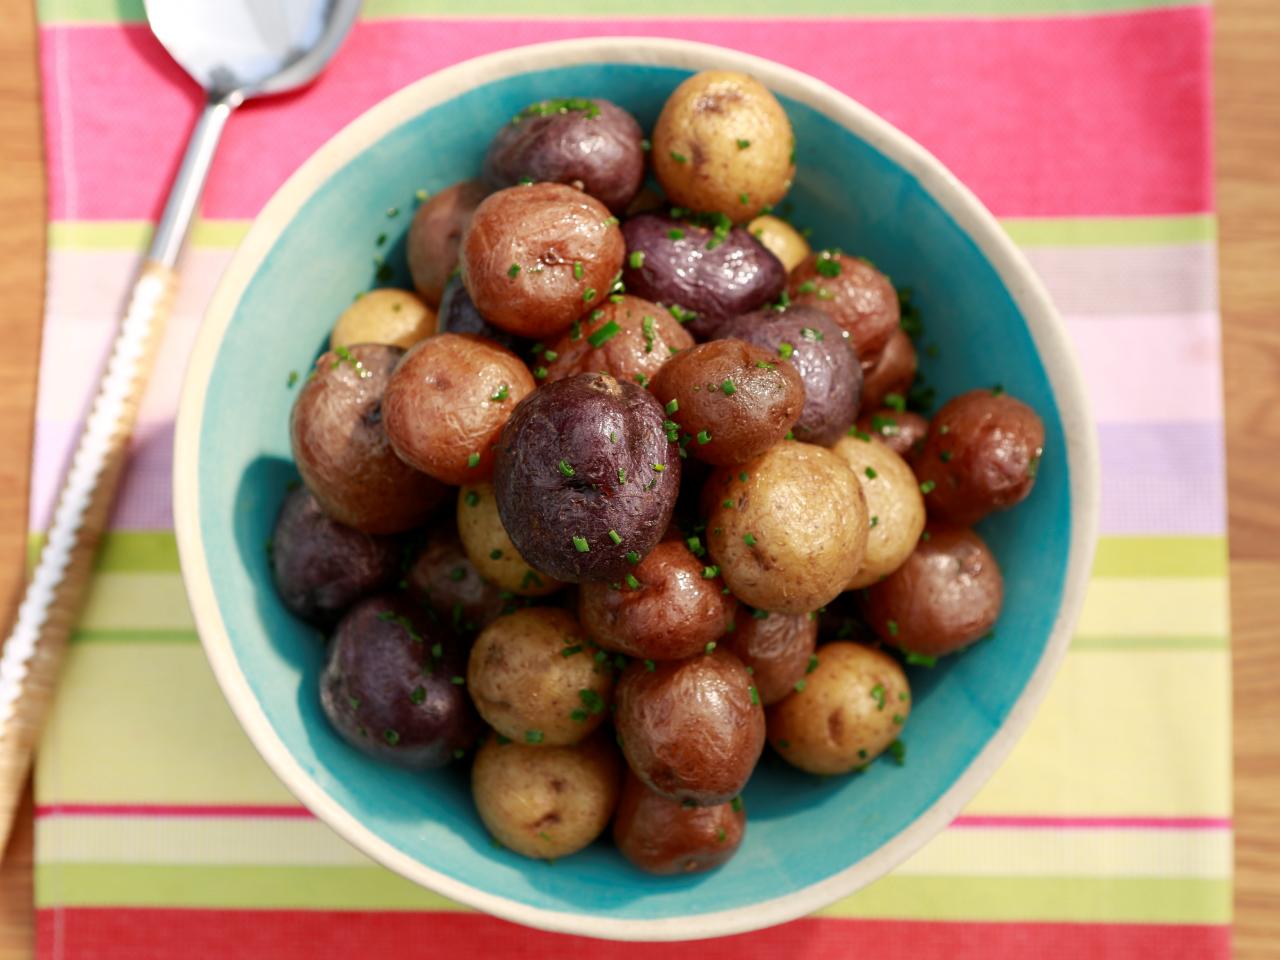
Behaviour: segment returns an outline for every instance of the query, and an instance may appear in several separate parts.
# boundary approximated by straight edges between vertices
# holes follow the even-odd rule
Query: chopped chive
[[[920,484],[920,489],[922,494],[927,495],[936,489],[936,482],[932,480],[928,480]]]
[[[736,387],[731,379],[732,378],[726,378],[721,385],[721,389],[725,396],[730,396],[736,393]]]
[[[625,484],[627,480],[627,474],[625,468],[620,467],[617,471],[617,475],[619,484]]]
[[[616,545],[620,545],[622,542],[622,537],[613,529],[609,529],[608,534],[611,541]]]
[[[454,685],[461,686],[465,685],[465,677],[459,675],[455,675],[450,678],[450,682]]]
[[[707,579],[711,579],[719,575],[720,569],[718,565],[712,565],[710,566],[704,566],[702,574],[703,578]]]
[[[793,344],[783,341],[779,346],[777,350],[778,354],[782,359],[786,360],[791,358],[794,352]]]
[[[671,228],[668,232],[668,238],[672,240],[679,240],[683,239],[685,235],[685,230],[678,228]]]
[[[805,689],[806,683],[805,679],[800,679],[795,682],[793,689],[798,693],[801,692]]]
[[[746,192],[741,192],[738,197],[740,204],[744,205],[748,205],[750,201],[749,198],[749,194]]]
[[[906,718],[904,715],[895,713],[892,717],[892,722],[896,725],[900,726],[905,724]]]
[[[684,155],[674,150],[671,150],[670,155],[671,159],[680,164],[687,163],[688,158]]]
[[[508,277],[514,279],[521,272],[521,268],[517,263],[512,263],[507,272]]]
[[[643,660],[644,666],[646,671],[651,672],[656,672],[656,662],[650,659]]]
[[[900,413],[905,412],[906,408],[906,402],[904,397],[899,393],[894,392],[886,395],[883,401],[886,406]]]
[[[665,406],[665,410],[667,414],[673,414],[679,411],[679,406],[678,399],[673,397]]]
[[[811,280],[806,280],[797,287],[797,293],[812,293],[817,290],[817,286],[815,282]]]
[[[498,389],[493,395],[489,398],[491,402],[500,402],[509,398],[509,385],[504,383]]]
[[[468,457],[467,464],[468,468],[473,468],[479,465],[480,460],[480,456],[479,452],[472,452]]]
[[[503,552],[500,548],[496,548],[491,550],[489,555],[491,560],[497,560],[502,558]]]
[[[637,565],[640,561],[640,555],[635,551],[628,551],[625,556],[628,562],[633,565]]]
[[[561,655],[566,658],[583,652],[584,647],[580,644],[568,645],[561,650]]]
[[[616,322],[611,320],[592,333],[587,338],[592,347],[599,348],[619,332],[621,328]]]
[[[760,705],[760,698],[756,687],[753,685],[749,687],[749,692],[752,705]]]
[[[899,633],[899,626],[896,620],[889,619],[886,623],[886,627],[888,634],[892,637],[897,637]]]
[[[888,748],[887,752],[897,765],[901,766],[905,765],[906,745],[900,740],[894,740]]]
[[[754,619],[761,620],[767,619],[769,615],[768,611],[760,609],[753,609],[752,616]]]
[[[645,259],[645,252],[638,250],[630,253],[628,260],[630,267],[634,269],[639,269],[643,266]]]
[[[459,582],[466,578],[466,571],[464,567],[460,566],[456,566],[451,569],[449,576],[450,579],[455,582]]]
[[[722,507],[726,509],[730,509],[734,508],[734,500],[726,498],[722,502]]]
[[[576,708],[570,712],[570,719],[576,722],[583,722],[587,719],[588,715],[586,711],[581,709]]]
[[[749,479],[749,474],[745,471],[741,471],[738,478],[740,482],[747,482]]]
[[[640,582],[632,574],[628,573],[625,578],[625,582],[630,589],[635,590],[640,588]]]
[[[582,297],[582,301],[590,303],[597,296],[597,292],[595,288],[589,287],[584,290]]]
[[[578,695],[582,703],[591,714],[597,715],[603,712],[605,708],[605,703],[599,693],[591,689],[579,689]]]
[[[921,666],[929,668],[936,666],[937,660],[937,656],[906,651],[905,654],[905,660],[908,665]]]
[[[1001,395],[1005,392],[1004,388],[1001,384],[997,383],[992,387],[991,391],[992,395],[997,397]]]
[[[746,150],[750,145],[751,141],[747,139],[742,139],[740,138],[736,140],[737,149],[742,150]]]
[[[696,438],[698,445],[704,445],[711,441],[711,434],[705,429],[698,432]]]
[[[588,541],[584,537],[576,535],[572,537],[572,542],[577,552],[584,553],[591,551]]]
[[[717,645],[715,641],[710,641],[705,645],[704,652],[708,654],[712,653],[716,648]]]
[[[941,462],[946,463],[951,461],[953,455],[952,451],[944,450],[939,453],[939,458]]]
[[[553,362],[557,359],[559,355],[557,351],[551,350],[544,350],[543,357],[546,362]]]
[[[539,380],[544,379],[548,376],[548,371],[546,367],[540,365],[535,367],[532,372],[534,377]]]
[[[386,729],[383,733],[383,740],[389,745],[394,746],[398,744],[400,740],[400,736],[398,732],[393,729]]]
[[[874,468],[869,466],[865,468],[864,473],[868,479],[876,479],[878,475]]]
[[[290,387],[294,386],[297,382],[299,378],[299,373],[295,370],[291,370],[287,379],[287,386]]]
[[[806,675],[811,674],[816,670],[819,664],[819,658],[815,655],[810,655],[808,663],[805,671]]]
[[[527,744],[538,744],[542,743],[544,739],[544,735],[542,731],[534,729],[525,730],[524,739]]]
[[[822,342],[825,338],[823,332],[815,328],[807,327],[802,327],[801,332],[802,338],[815,342]]]
[[[840,262],[832,258],[830,252],[824,251],[816,263],[815,267],[818,273],[823,276],[829,278],[833,278],[839,276],[841,272],[841,266]]]
[[[743,808],[743,802],[740,796],[736,796],[730,801],[733,812],[741,812]]]
[[[756,546],[757,540],[752,533],[749,532],[743,535],[743,542],[748,546]]]
[[[584,265],[579,261],[575,261],[573,265],[573,274],[575,279],[582,279],[584,272]]]
[[[878,682],[872,689],[870,693],[871,698],[877,703],[877,710],[882,711],[885,707],[885,700],[886,696],[884,686]]]
[[[576,471],[565,459],[561,459],[557,465],[558,470],[564,477],[569,478],[575,476]]]

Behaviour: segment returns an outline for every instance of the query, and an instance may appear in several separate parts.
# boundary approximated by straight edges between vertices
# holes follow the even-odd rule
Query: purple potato
[[[314,496],[303,486],[287,494],[277,519],[272,538],[271,563],[276,588],[284,605],[298,617],[321,626],[331,625],[355,602],[389,583],[397,572],[398,551],[394,539],[367,534],[333,520],[323,513]]]
[[[489,323],[479,312],[462,282],[460,275],[456,274],[450,278],[445,286],[437,318],[437,332],[448,332],[483,336],[521,356],[526,356],[532,341],[509,333]]]
[[[416,770],[444,766],[471,747],[481,727],[462,682],[466,672],[466,652],[451,632],[431,622],[406,598],[381,594],[361,602],[340,621],[330,642],[327,662],[320,678],[320,703],[331,724],[344,739],[368,755]]]
[[[712,229],[662,215],[645,214],[629,219],[622,227],[628,253],[623,279],[629,294],[695,314],[686,327],[700,341],[711,338],[717,325],[727,319],[752,310],[779,296],[786,284],[786,272],[781,262],[744,228],[736,227],[719,235]]]
[[[793,427],[794,439],[828,446],[838,440],[857,417],[863,376],[858,357],[837,324],[822,309],[801,306],[779,311],[764,309],[735,318],[721,325],[716,334],[717,338],[735,338],[763,347],[794,364],[804,382],[805,402],[799,419]]]
[[[500,519],[521,556],[533,567],[561,581],[620,581],[657,543],[669,525],[680,483],[680,461],[677,445],[668,439],[663,409],[648,391],[605,374],[585,373],[544,385],[519,403],[506,425],[496,452],[494,486]]]
[[[455,528],[451,523],[433,529],[406,575],[407,586],[411,593],[458,633],[472,636],[502,614],[516,609],[514,603],[502,599],[504,591],[481,577],[465,553]]]
[[[645,159],[642,128],[628,112],[606,100],[571,99],[542,101],[531,105],[497,131],[484,161],[483,178],[494,190],[514,186],[524,180],[555,182],[580,187],[610,208],[616,214],[622,214],[640,189],[644,175]]]

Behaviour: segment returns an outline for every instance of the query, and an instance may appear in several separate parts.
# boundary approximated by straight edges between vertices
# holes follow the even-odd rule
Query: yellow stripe
[[[1229,629],[1229,597],[1227,579],[1214,577],[1146,579],[1113,578],[1095,579],[1090,582],[1076,632],[1081,637],[1170,637],[1225,636]]]
[[[154,227],[149,221],[131,220],[113,221],[54,221],[49,224],[47,239],[51,249],[143,249],[150,240]],[[229,248],[237,246],[249,229],[252,220],[209,220],[199,219],[193,226],[189,241],[194,247]]]
[[[93,579],[78,626],[85,630],[187,630],[195,628],[179,573],[100,572]]]

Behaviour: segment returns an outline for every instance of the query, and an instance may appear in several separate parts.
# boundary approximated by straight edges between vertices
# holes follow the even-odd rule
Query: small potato
[[[719,468],[709,482],[713,505],[708,518],[707,547],[736,598],[756,608],[781,613],[805,613],[820,607],[840,593],[862,563],[867,537],[868,514],[861,487],[843,460],[824,448],[797,442],[782,442],[744,466]]]
[[[923,447],[929,431],[929,421],[916,412],[884,408],[861,415],[857,422],[858,431],[877,437],[912,465]]]
[[[744,805],[740,799],[713,806],[691,807],[652,791],[634,774],[627,773],[613,826],[613,838],[620,852],[635,866],[644,871],[659,875],[674,875],[707,872],[727,862],[738,849],[745,833],[746,819]]]
[[[892,332],[884,348],[872,364],[864,372],[861,405],[866,408],[876,408],[882,406],[887,396],[894,393],[905,398],[916,376],[917,364],[917,353],[909,336],[900,327]]]
[[[740,607],[733,628],[720,642],[738,656],[751,671],[762,701],[767,707],[790,694],[809,669],[816,644],[819,622],[815,613],[799,614],[772,613]]]
[[[861,644],[839,641],[818,647],[816,668],[804,680],[804,686],[768,710],[768,740],[785,760],[802,770],[819,775],[844,774],[864,767],[897,740],[911,710],[911,694],[906,676],[896,660],[881,651]]]
[[[724,585],[713,567],[704,566],[680,541],[668,540],[659,543],[634,569],[632,576],[619,590],[605,583],[583,583],[579,592],[579,620],[593,640],[607,650],[651,660],[678,659],[702,652],[724,634],[737,608],[736,599],[723,593]]]
[[[513,335],[492,325],[480,315],[466,290],[459,275],[454,275],[446,283],[437,318],[437,332],[442,333],[474,334],[486,338],[520,356],[527,354],[530,341]]]
[[[896,291],[886,276],[865,260],[835,251],[821,250],[812,254],[791,272],[788,287],[792,302],[797,305],[815,306],[826,311],[845,332],[864,368],[871,366],[885,347],[894,331],[900,329],[900,306]]]
[[[533,569],[515,547],[501,521],[493,487],[490,483],[463,486],[459,491],[456,512],[457,527],[465,554],[481,576],[503,590],[528,597],[545,596],[561,588],[562,582]]]
[[[673,203],[696,210],[722,213],[737,223],[748,221],[764,207],[776,204],[788,191],[795,173],[793,132],[786,112],[768,89],[747,74],[720,70],[703,71],[683,81],[668,98],[654,128],[652,158],[656,176]]]
[[[490,737],[478,750],[472,770],[472,795],[482,822],[496,840],[509,849],[530,858],[552,860],[580,851],[605,831],[617,803],[622,769],[615,747],[601,734],[575,746],[537,747]]]
[[[862,488],[869,516],[869,530],[863,562],[845,589],[852,590],[873,584],[902,565],[915,549],[925,525],[925,503],[915,476],[907,462],[874,435],[867,440],[847,435],[832,448],[850,467]]]
[[[272,536],[270,556],[274,583],[284,605],[300,618],[319,625],[331,624],[355,602],[392,581],[397,571],[398,552],[394,539],[366,534],[333,520],[323,513],[314,496],[303,486],[287,495],[279,513]]]
[[[693,337],[661,306],[633,296],[622,296],[616,301],[611,299],[578,322],[548,350],[541,355],[550,383],[579,373],[596,372],[607,373],[619,381],[646,386],[669,358],[694,345]]]
[[[788,223],[780,218],[767,214],[756,217],[748,225],[748,231],[781,261],[788,273],[810,254],[811,248],[804,236]]]
[[[293,457],[303,480],[323,510],[332,519],[367,533],[397,533],[422,524],[445,497],[446,487],[405,463],[394,451],[385,430],[382,415],[384,393],[403,351],[393,346],[362,344],[322,354],[295,401],[289,422]]]
[[[525,108],[495,134],[484,161],[484,180],[495,188],[512,187],[523,179],[561,183],[579,187],[618,214],[623,213],[642,185],[645,166],[642,129],[631,114],[607,100],[572,98],[540,101]]]
[[[774,353],[739,340],[725,339],[698,345],[673,357],[659,372],[651,388],[671,420],[693,441],[687,444],[687,452],[698,459],[716,465],[739,464],[755,458],[781,440],[796,423],[805,404],[805,386],[795,366],[780,362]]]
[[[463,181],[438,192],[419,207],[413,218],[406,239],[406,257],[415,290],[432,307],[440,306],[447,279],[457,267],[462,236],[476,208],[487,194],[486,188],[477,181]]]
[[[909,652],[933,658],[953,653],[983,638],[994,626],[1003,603],[1003,579],[998,564],[983,540],[970,529],[931,524],[906,562],[886,578],[868,588],[864,595],[864,612],[867,623],[884,642]]]
[[[1045,439],[1044,424],[1032,408],[1005,393],[988,390],[974,390],[949,400],[934,416],[926,442],[915,463],[931,518],[969,526],[991,513],[1013,506],[1029,496],[1039,470]]]
[[[510,351],[475,335],[437,334],[422,342],[404,357],[389,381],[382,408],[386,431],[397,454],[410,465],[448,484],[458,484],[488,480],[493,473],[493,448],[516,404],[535,389],[535,381],[524,363]]]
[[[582,741],[605,720],[614,687],[609,665],[599,663],[587,648],[587,637],[571,613],[557,608],[542,607],[519,610],[496,619],[479,634],[472,648],[467,673],[467,688],[482,718],[505,737],[533,745],[569,745]]]
[[[465,553],[454,525],[442,523],[434,528],[405,576],[407,589],[443,622],[451,624],[456,633],[472,636],[502,614],[516,609],[514,604],[502,599],[503,591],[496,585],[482,578]]]
[[[739,795],[748,780],[762,752],[765,734],[764,717],[757,691],[744,665],[732,654],[720,648],[682,660],[651,664],[633,660],[619,680],[616,698],[615,724],[629,768],[650,788],[671,799],[705,807],[722,804]]]
[[[498,327],[523,337],[540,338],[559,333],[586,311],[604,302],[622,266],[625,244],[617,220],[601,202],[579,190],[561,184],[542,183],[499,190],[479,205],[463,238],[461,258],[463,282],[481,315]]]
[[[330,336],[330,348],[348,347],[361,343],[376,343],[405,348],[411,347],[435,331],[436,320],[435,311],[411,292],[389,288],[367,291],[341,314]]]

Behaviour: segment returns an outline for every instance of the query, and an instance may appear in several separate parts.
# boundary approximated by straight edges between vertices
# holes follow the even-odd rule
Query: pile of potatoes
[[[272,541],[271,563],[282,602],[329,635],[319,698],[332,727],[359,751],[420,770],[467,760],[478,814],[499,843],[530,858],[564,858],[611,829],[616,846],[636,867],[660,874],[708,870],[732,857],[747,829],[742,793],[768,742],[786,762],[815,775],[851,774],[888,751],[899,758],[913,700],[905,665],[928,667],[990,632],[1003,601],[1000,567],[972,524],[1031,493],[1045,442],[1042,422],[1028,406],[995,388],[955,396],[930,417],[907,408],[918,361],[894,285],[868,261],[836,250],[812,250],[802,234],[771,212],[795,177],[795,143],[786,113],[771,93],[747,75],[714,70],[690,77],[671,94],[648,143],[633,116],[607,100],[571,99],[536,102],[497,131],[479,179],[453,185],[420,204],[406,237],[413,290],[370,290],[343,313],[292,407],[291,438],[302,485],[285,498]]]

